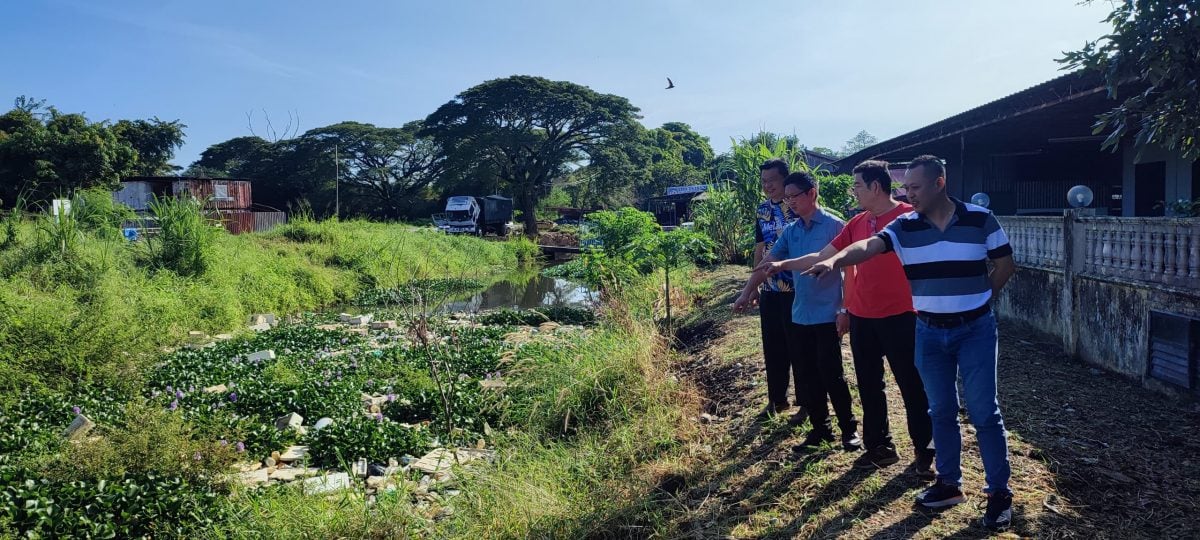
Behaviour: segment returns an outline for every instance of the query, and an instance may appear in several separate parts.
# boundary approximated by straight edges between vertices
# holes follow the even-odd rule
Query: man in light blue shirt
[[[794,297],[788,341],[793,368],[804,382],[803,398],[813,427],[802,444],[795,447],[795,451],[806,451],[835,440],[826,400],[827,394],[837,415],[844,448],[848,451],[861,449],[861,442],[857,433],[858,422],[851,408],[851,396],[843,373],[840,341],[848,326],[848,318],[842,307],[842,286],[840,274],[832,272],[815,279],[793,272]],[[818,202],[818,186],[815,178],[806,171],[789,174],[784,183],[784,201],[800,218],[785,228],[770,252],[756,269],[734,305],[735,310],[742,310],[749,304],[755,289],[768,277],[771,266],[783,260],[818,252],[836,237],[844,225],[843,221],[821,209]]]

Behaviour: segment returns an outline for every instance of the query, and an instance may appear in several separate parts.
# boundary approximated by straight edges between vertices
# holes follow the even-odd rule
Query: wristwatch
[[[838,316],[839,315],[843,315],[848,314],[848,311],[844,308],[842,308],[837,311]]]

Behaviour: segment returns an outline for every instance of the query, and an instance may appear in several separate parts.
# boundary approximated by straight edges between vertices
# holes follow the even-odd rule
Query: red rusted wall
[[[208,201],[207,207],[221,209],[237,209],[242,210],[249,209],[252,204],[251,185],[250,181],[232,180],[184,179],[175,182],[173,191],[176,196],[188,193],[200,199]],[[223,192],[224,197],[218,197]]]

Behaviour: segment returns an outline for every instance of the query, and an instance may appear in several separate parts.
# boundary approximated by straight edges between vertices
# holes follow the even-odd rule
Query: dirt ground
[[[798,458],[790,449],[801,440],[808,426],[789,426],[784,417],[760,423],[753,418],[766,402],[757,313],[734,316],[728,307],[746,276],[743,268],[725,267],[701,276],[712,288],[678,327],[676,374],[701,388],[706,412],[718,418],[702,425],[711,456],[695,467],[678,496],[680,537],[690,538],[1073,538],[1200,538],[1200,406],[1145,390],[1137,382],[1106,373],[1064,356],[1059,345],[1035,332],[1005,323],[1001,325],[999,376],[1001,406],[1008,429],[1015,496],[1013,525],[1008,532],[995,534],[978,525],[984,503],[982,466],[970,425],[962,425],[965,504],[935,513],[913,505],[914,496],[925,486],[906,467],[914,455],[905,427],[902,400],[889,375],[889,419],[902,461],[880,471],[860,472],[850,467],[857,454],[830,449]],[[858,401],[847,342],[842,347],[856,408]]]

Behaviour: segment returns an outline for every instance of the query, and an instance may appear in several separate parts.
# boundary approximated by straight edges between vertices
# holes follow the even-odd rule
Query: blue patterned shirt
[[[758,205],[755,227],[755,242],[764,244],[764,256],[770,253],[775,243],[779,239],[784,228],[795,221],[797,217],[787,205],[781,202],[776,203],[768,199]],[[760,291],[785,292],[793,291],[793,280],[790,272],[781,272],[770,278],[760,286]]]

